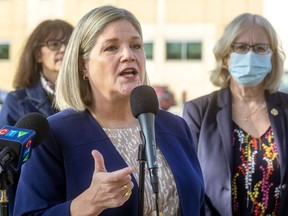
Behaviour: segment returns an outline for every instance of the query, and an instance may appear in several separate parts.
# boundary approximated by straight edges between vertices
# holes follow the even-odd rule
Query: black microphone
[[[141,127],[141,131],[140,133],[142,141],[145,147],[147,162],[148,167],[151,180],[151,183],[154,193],[158,193],[159,191],[158,186],[159,182],[158,177],[158,167],[156,147],[155,130],[155,116],[159,109],[159,104],[157,96],[155,91],[153,87],[146,85],[142,85],[134,88],[131,93],[130,100],[132,113],[134,117],[138,119]]]
[[[39,113],[34,112],[26,115],[18,120],[14,127],[12,126],[5,126],[0,129],[0,173],[4,170],[10,165],[15,171],[19,170],[23,163],[25,163],[29,159],[31,154],[32,148],[37,146],[44,139],[48,133],[49,129],[49,124],[47,120],[43,115]]]

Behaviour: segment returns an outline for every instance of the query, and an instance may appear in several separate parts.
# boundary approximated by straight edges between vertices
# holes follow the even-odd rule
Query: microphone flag
[[[16,170],[19,170],[22,165],[23,164],[30,158],[33,145],[34,141],[35,143],[35,138],[36,132],[33,130],[28,129],[24,128],[18,128],[11,126],[4,126],[4,127],[0,129],[0,151],[1,151],[6,147],[7,147],[13,150],[12,152],[14,153],[16,158],[13,159],[11,163],[12,168]]]

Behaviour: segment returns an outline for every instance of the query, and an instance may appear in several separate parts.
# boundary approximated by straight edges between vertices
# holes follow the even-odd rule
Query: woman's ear
[[[82,75],[83,76],[87,76],[87,71],[85,63],[85,61],[81,56],[78,61],[78,66],[79,64],[78,68],[79,66],[79,70]]]
[[[230,56],[229,55],[225,56],[225,58],[223,60],[223,66],[224,68],[228,68],[230,63]]]

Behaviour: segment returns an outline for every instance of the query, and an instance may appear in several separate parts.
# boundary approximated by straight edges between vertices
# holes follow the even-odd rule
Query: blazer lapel
[[[287,159],[287,144],[286,140],[287,132],[287,126],[284,125],[287,120],[288,119],[284,117],[288,115],[288,107],[283,107],[282,103],[281,105],[281,100],[279,94],[275,94],[269,95],[271,94],[266,93],[267,108],[269,117],[271,124],[272,129],[274,134],[274,138],[276,142],[280,161],[280,167],[281,179],[283,180],[285,174]]]
[[[219,111],[217,115],[217,124],[219,125],[219,129],[223,145],[224,153],[227,163],[227,167],[229,167],[229,175],[231,175],[231,170],[234,168],[232,167],[233,161],[233,156],[232,135],[232,123],[231,118],[232,120],[231,101],[231,94],[229,90],[228,89],[224,89],[219,92],[218,99],[218,103]]]

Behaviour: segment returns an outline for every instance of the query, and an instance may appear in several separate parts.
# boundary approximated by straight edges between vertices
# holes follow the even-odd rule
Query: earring
[[[83,81],[84,79],[85,81],[89,79],[88,78],[84,73],[83,77]]]

